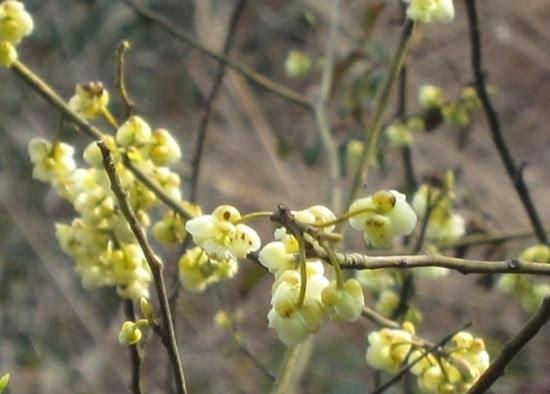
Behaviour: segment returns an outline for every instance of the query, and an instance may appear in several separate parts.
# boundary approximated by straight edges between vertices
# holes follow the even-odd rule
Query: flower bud
[[[6,41],[0,41],[0,66],[6,67],[10,67],[18,58],[17,50],[15,48],[10,42]]]
[[[286,59],[285,66],[285,70],[288,76],[295,78],[299,78],[303,77],[308,74],[311,69],[312,64],[311,60],[304,52],[297,50],[291,50],[288,54]]]
[[[396,122],[391,124],[386,130],[386,134],[390,143],[392,147],[396,148],[400,148],[407,147],[412,145],[414,140],[411,131],[408,126],[400,122]]]
[[[135,323],[131,321],[127,321],[123,323],[123,324],[119,333],[118,339],[121,344],[126,345],[134,345],[138,343],[142,338],[142,333]]]

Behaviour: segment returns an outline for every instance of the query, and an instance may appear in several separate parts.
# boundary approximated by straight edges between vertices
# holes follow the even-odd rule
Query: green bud
[[[154,313],[154,309],[152,304],[149,299],[145,297],[141,297],[139,300],[139,304],[142,315],[149,321],[153,320]]]
[[[122,326],[118,338],[119,342],[124,345],[135,345],[140,341],[142,337],[142,333],[135,323],[131,321],[125,321]]]

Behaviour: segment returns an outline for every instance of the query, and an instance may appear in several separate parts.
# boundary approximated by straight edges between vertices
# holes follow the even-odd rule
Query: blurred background
[[[10,372],[12,393],[125,393],[130,374],[127,351],[116,339],[124,316],[114,290],[84,290],[73,270],[73,262],[61,252],[54,235],[54,222],[69,221],[75,213],[45,185],[31,179],[32,169],[26,151],[27,142],[36,135],[50,138],[58,123],[57,113],[6,69],[0,71],[0,373]],[[35,18],[35,32],[20,48],[20,58],[68,99],[73,93],[75,83],[99,80],[114,92],[114,50],[122,38],[133,44],[127,58],[128,85],[139,111],[154,126],[167,128],[178,138],[186,154],[177,172],[188,177],[200,114],[218,64],[170,36],[117,0],[26,0],[25,5]],[[313,120],[309,112],[264,90],[228,70],[210,122],[198,199],[207,213],[221,203],[233,204],[243,212],[274,209],[280,202],[298,210],[327,200],[327,170]],[[508,1],[478,0],[488,80],[496,90],[494,100],[504,126],[505,135],[518,162],[526,160],[525,176],[543,218],[550,224],[550,110],[550,25],[550,3],[543,0]],[[274,374],[285,350],[273,331],[266,328],[272,277],[245,260],[236,279],[197,295],[182,291],[177,303],[178,332],[190,393],[254,393],[266,391],[271,383],[231,340],[230,334],[213,324],[214,314],[222,307],[239,315],[238,329],[245,346]],[[231,57],[310,98],[318,97],[324,52],[328,39],[329,0],[249,0],[239,23]],[[444,126],[418,137],[412,152],[418,176],[458,169],[459,210],[469,222],[495,232],[529,228],[529,223],[495,152],[482,113],[476,113],[471,127],[460,129]],[[401,31],[399,1],[347,0],[342,2],[335,63],[340,66],[329,105],[332,130],[343,152],[346,142],[360,135],[370,112],[373,94],[384,73]],[[420,281],[416,300],[425,317],[417,331],[434,341],[472,320],[474,332],[485,338],[492,357],[529,317],[518,302],[476,277],[451,274],[443,281]],[[442,87],[450,98],[459,96],[463,87],[472,82],[469,54],[468,29],[462,1],[455,1],[458,15],[452,24],[424,26],[416,31],[407,61],[409,66],[408,112],[418,111],[417,89],[428,82]],[[316,346],[302,385],[303,393],[366,393],[373,384],[373,371],[365,363],[366,335],[374,326],[366,320],[350,324],[325,323],[316,338]],[[139,2],[169,19],[180,29],[188,31],[206,46],[220,52],[235,0],[157,0]],[[494,393],[550,393],[550,330],[548,326],[511,364],[507,375],[494,386]],[[145,393],[164,393],[170,373],[163,348],[155,338],[148,345],[143,369]],[[404,183],[400,152],[387,146],[380,169],[372,172],[370,190],[398,187]],[[516,256],[524,247],[535,243],[533,239],[469,250],[469,256],[496,259]],[[284,72],[288,51],[300,50],[312,58],[312,70],[303,78],[292,78]],[[158,248],[165,258],[170,284],[175,283],[178,251]],[[69,127],[61,135],[80,151],[89,141]],[[273,228],[268,222],[257,225],[264,240],[270,240]],[[361,252],[365,246],[352,236],[347,245]],[[342,176],[342,188],[349,184],[349,174]],[[123,108],[115,100],[115,114]]]

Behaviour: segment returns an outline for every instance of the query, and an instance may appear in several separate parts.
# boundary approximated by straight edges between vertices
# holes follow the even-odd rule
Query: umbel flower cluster
[[[102,164],[102,155],[96,143],[89,144],[83,152],[83,161],[87,166],[78,167],[74,155],[74,148],[63,142],[36,138],[30,141],[28,150],[33,166],[33,177],[43,182],[50,183],[59,196],[68,201],[79,215],[70,223],[57,223],[56,235],[63,250],[75,260],[77,270],[85,287],[115,286],[120,297],[136,300],[148,296],[151,273],[142,252],[117,204],[117,200],[110,188],[110,182]],[[123,156],[127,156],[134,166],[153,181],[168,195],[177,200],[181,200],[180,177],[168,168],[181,159],[181,149],[169,132],[163,129],[152,129],[144,119],[138,116],[131,116],[117,129],[115,136],[105,135],[102,139],[114,154],[115,166],[133,209],[143,227],[150,227],[150,211],[161,204],[155,194],[138,181],[133,173],[123,165]],[[88,119],[93,120],[102,116],[114,121],[108,109],[109,95],[100,83],[90,83],[77,86],[75,95],[69,100],[69,105],[75,112]],[[153,227],[161,241],[172,240],[179,243],[184,235],[175,223],[179,220],[169,214]],[[166,229],[165,222],[173,223],[173,227]]]
[[[485,349],[484,341],[465,331],[457,332],[448,343],[435,352],[431,352],[427,350],[430,346],[415,336],[415,327],[409,322],[404,322],[402,329],[393,329],[387,328],[371,332],[368,336],[368,347],[366,355],[367,362],[376,369],[383,370],[391,373],[395,373],[408,364],[413,364],[411,371],[418,379],[418,386],[424,392],[443,394],[465,393],[489,366],[489,356]]]

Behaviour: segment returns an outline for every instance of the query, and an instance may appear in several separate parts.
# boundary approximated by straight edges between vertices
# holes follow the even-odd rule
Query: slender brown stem
[[[550,319],[550,297],[546,297],[542,304],[538,310],[523,327],[504,347],[499,355],[493,361],[485,372],[481,376],[474,385],[468,392],[470,394],[479,394],[484,393],[493,385],[496,380],[504,374],[506,367],[509,363],[519,352],[540,330]]]
[[[487,244],[495,244],[510,241],[519,240],[536,236],[533,231],[533,228],[528,230],[519,230],[496,234],[474,234],[464,237],[459,240],[439,246],[440,249],[453,248],[465,246],[473,246]],[[544,229],[545,233],[550,233],[550,226],[546,226]]]
[[[233,61],[218,53],[207,48],[188,33],[180,29],[173,23],[163,16],[139,5],[134,0],[119,0],[127,5],[141,17],[155,24],[160,27],[170,35],[180,42],[192,47],[209,57],[225,64],[259,86],[290,102],[306,108],[311,108],[311,105],[307,98],[299,93],[270,79],[264,75],[260,74],[244,64]]]
[[[408,19],[405,22],[398,47],[393,57],[389,72],[379,89],[375,103],[375,108],[369,125],[366,129],[364,137],[364,141],[366,148],[361,157],[356,171],[353,180],[344,209],[346,211],[356,197],[361,185],[367,178],[369,168],[375,161],[376,151],[383,124],[383,119],[394,83],[401,69],[406,52],[414,26],[414,22]]]
[[[186,394],[185,379],[181,360],[178,347],[164,280],[161,261],[154,253],[146,238],[145,233],[140,225],[136,216],[129,204],[127,195],[121,184],[114,165],[111,153],[103,141],[98,141],[98,145],[103,156],[103,163],[106,171],[111,183],[111,188],[117,199],[119,207],[134,235],[152,272],[157,294],[159,301],[162,320],[162,333],[164,345],[171,360],[178,394]]]
[[[118,44],[116,51],[116,77],[115,84],[123,103],[125,110],[125,119],[129,118],[135,110],[135,104],[132,99],[131,99],[126,86],[125,75],[125,55],[126,51],[130,49],[130,44],[127,40],[123,40]]]
[[[190,179],[190,191],[189,198],[191,202],[196,202],[202,159],[207,134],[208,126],[214,102],[220,90],[227,66],[227,62],[219,61],[218,68],[210,91],[207,97],[203,108],[199,118],[199,124],[197,142],[192,162],[192,173]],[[222,54],[224,58],[228,55],[233,44],[235,35],[240,17],[245,7],[247,0],[238,0],[231,16]]]
[[[390,268],[409,269],[423,267],[442,267],[457,271],[463,274],[490,273],[505,273],[539,275],[550,276],[550,264],[526,262],[514,259],[502,261],[487,261],[464,259],[439,255],[414,255],[392,256],[369,256],[356,253],[337,253],[336,255],[343,269],[355,269],[359,270],[366,269],[375,269]]]
[[[543,223],[532,200],[529,189],[524,179],[523,172],[523,165],[518,166],[511,153],[503,134],[499,118],[487,90],[482,64],[482,54],[479,24],[475,0],[465,0],[470,30],[471,52],[471,59],[476,89],[484,110],[486,116],[493,141],[509,177],[513,184],[530,220],[537,237],[541,243],[549,244],[549,240],[544,229]]]
[[[129,346],[129,351],[131,363],[131,387],[132,393],[137,394],[142,394],[140,379],[140,375],[141,359],[139,352],[139,348],[137,344]],[[133,301],[131,300],[125,300],[123,304],[126,319],[130,321],[136,321],[136,316]]]

